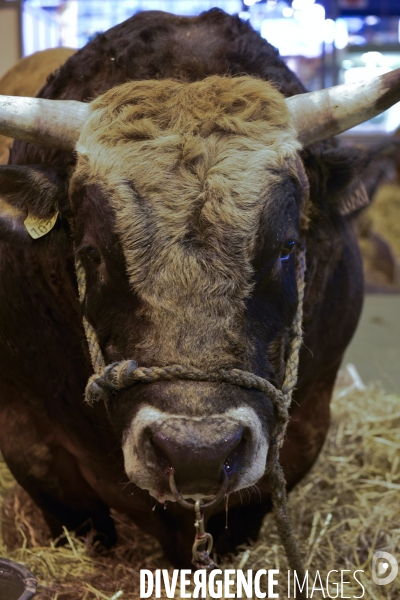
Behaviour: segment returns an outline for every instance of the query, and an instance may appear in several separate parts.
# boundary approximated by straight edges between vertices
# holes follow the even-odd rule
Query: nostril
[[[228,475],[232,476],[240,470],[244,465],[244,461],[246,453],[246,447],[248,444],[248,439],[245,431],[243,433],[240,439],[229,453],[225,460],[224,465],[223,465]]]
[[[171,442],[167,436],[159,432],[157,432],[150,438],[150,442],[152,446],[158,466],[164,473],[169,474],[173,466],[173,462],[170,457],[168,451],[168,447],[170,446]]]

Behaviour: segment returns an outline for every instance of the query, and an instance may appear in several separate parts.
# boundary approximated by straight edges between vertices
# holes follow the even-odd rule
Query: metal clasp
[[[194,505],[196,518],[194,526],[195,526],[196,531],[194,543],[192,549],[192,563],[199,568],[204,567],[211,569],[214,568],[215,564],[210,557],[210,555],[213,545],[213,536],[205,531],[204,515],[201,511],[202,505],[201,500],[197,500]],[[201,546],[206,546],[206,549],[200,550]]]
[[[178,503],[185,508],[195,511],[195,521],[194,525],[196,530],[195,539],[192,548],[192,564],[200,569],[205,568],[210,570],[216,568],[217,566],[210,556],[213,544],[213,536],[205,531],[204,516],[204,510],[212,507],[219,503],[226,494],[228,487],[228,475],[223,467],[223,481],[220,489],[216,497],[211,501],[202,505],[202,500],[198,500],[194,503],[189,502],[184,499],[179,492],[176,485],[173,468],[169,478],[170,488]],[[200,548],[204,546],[207,548],[200,550]]]

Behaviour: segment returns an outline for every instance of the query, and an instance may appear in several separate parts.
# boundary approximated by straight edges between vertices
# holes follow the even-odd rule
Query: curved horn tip
[[[298,138],[305,147],[343,132],[378,115],[400,101],[400,68],[365,81],[344,84],[313,92],[298,95],[285,99],[292,117],[293,123],[298,133]]]

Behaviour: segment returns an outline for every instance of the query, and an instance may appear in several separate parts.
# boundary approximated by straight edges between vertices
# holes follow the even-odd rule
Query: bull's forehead
[[[196,83],[178,83],[174,81],[152,81],[134,82],[112,89],[93,103],[92,114],[83,131],[77,146],[78,158],[77,177],[101,186],[115,213],[117,230],[123,246],[132,285],[139,291],[144,278],[149,286],[149,262],[157,273],[157,282],[161,284],[163,271],[168,273],[167,287],[175,265],[187,282],[186,270],[191,279],[203,278],[205,269],[211,274],[214,266],[217,276],[224,272],[226,281],[232,280],[228,274],[234,270],[234,280],[241,288],[240,297],[247,294],[256,237],[261,213],[272,198],[270,190],[280,180],[282,171],[294,170],[294,159],[299,148],[283,97],[269,84],[249,77],[233,78],[215,76]],[[207,264],[206,249],[213,249],[213,265]]]

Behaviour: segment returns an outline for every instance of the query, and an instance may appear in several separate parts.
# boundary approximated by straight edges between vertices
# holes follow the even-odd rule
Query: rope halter
[[[192,367],[188,368],[181,365],[174,365],[144,368],[139,366],[135,360],[123,360],[106,365],[95,330],[84,316],[83,323],[94,372],[88,381],[85,392],[85,401],[91,405],[102,399],[107,404],[111,398],[121,391],[132,386],[136,383],[151,383],[161,381],[186,380],[208,382],[227,383],[241,387],[262,391],[270,398],[274,406],[275,420],[268,456],[266,473],[269,477],[272,484],[272,497],[279,534],[287,555],[290,567],[302,575],[304,571],[300,554],[295,541],[287,515],[287,504],[286,483],[282,468],[279,462],[279,453],[282,446],[289,418],[289,410],[292,398],[292,393],[297,381],[300,348],[302,343],[302,327],[306,264],[305,249],[300,249],[297,254],[296,263],[296,279],[298,298],[297,311],[291,327],[291,339],[283,384],[281,389],[276,388],[271,382],[250,372],[235,369],[227,370],[221,369],[211,372]],[[83,303],[86,292],[86,283],[85,272],[81,262],[77,258],[76,269],[80,302]]]

